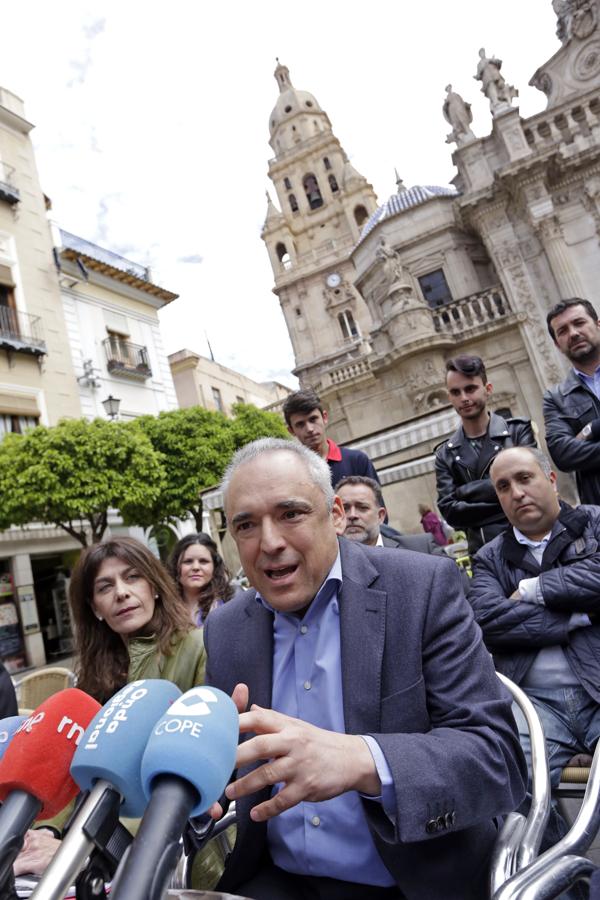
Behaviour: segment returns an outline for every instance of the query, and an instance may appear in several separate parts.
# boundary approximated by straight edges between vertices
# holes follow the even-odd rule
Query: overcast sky
[[[217,360],[261,380],[276,379],[292,383],[293,354],[273,287],[273,276],[260,233],[266,210],[269,116],[279,93],[273,74],[276,55],[288,66],[295,87],[314,93],[355,167],[372,183],[381,203],[395,190],[394,166],[408,187],[417,184],[447,184],[455,174],[445,137],[450,128],[440,112],[448,81],[473,106],[475,135],[483,136],[491,130],[489,107],[474,78],[480,46],[502,59],[505,78],[519,89],[521,115],[529,116],[545,108],[545,96],[527,84],[533,72],[559,48],[551,0],[431,0],[424,2],[377,0],[305,0],[301,3],[185,0],[147,3],[23,0],[3,6],[0,85],[24,98],[27,117],[37,126],[32,133],[43,190],[52,198],[54,217],[63,228],[152,267],[155,281],[181,296],[160,314],[167,353],[186,347],[207,355],[206,332]]]

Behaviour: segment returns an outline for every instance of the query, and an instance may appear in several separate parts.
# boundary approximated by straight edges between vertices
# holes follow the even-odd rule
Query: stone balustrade
[[[326,374],[330,384],[338,385],[342,383],[367,374],[369,373],[371,368],[369,360],[365,358],[361,358],[347,363],[334,369],[329,370]]]
[[[450,303],[432,310],[432,314],[435,331],[440,334],[454,334],[461,335],[474,328],[492,323],[504,318],[512,312],[509,302],[501,287],[498,286]]]
[[[561,147],[563,154],[582,150],[589,146],[600,143],[600,94],[584,98],[578,97],[576,101],[563,105],[529,118],[524,126],[524,133],[527,141],[532,150],[541,153],[557,145]]]

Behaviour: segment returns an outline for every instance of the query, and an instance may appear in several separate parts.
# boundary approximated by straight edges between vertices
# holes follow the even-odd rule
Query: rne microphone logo
[[[179,716],[183,715],[194,716],[207,716],[211,714],[211,710],[209,704],[218,704],[218,699],[214,692],[208,687],[201,686],[194,689],[190,689],[186,694],[176,700],[168,709],[166,715],[171,716]]]
[[[28,716],[26,720],[21,724],[15,733],[16,734],[23,732],[31,733],[32,730],[35,725],[44,720],[46,714],[42,711],[32,715]]]

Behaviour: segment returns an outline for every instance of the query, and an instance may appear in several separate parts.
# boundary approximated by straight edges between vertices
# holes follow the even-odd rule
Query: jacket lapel
[[[340,543],[342,567],[342,588],[339,596],[341,640],[341,655],[344,714],[346,733],[379,733],[381,718],[381,689],[383,656],[385,640],[385,629],[387,594],[370,587],[380,575],[363,550],[342,539]]]
[[[245,681],[249,688],[250,704],[254,703],[270,709],[272,694],[273,628],[273,616],[255,598],[256,591],[252,590],[252,596],[248,599],[245,612],[247,619],[245,627],[240,629],[236,637],[236,648],[235,669],[240,675],[240,680]],[[256,661],[257,654],[261,659],[261,663],[257,666]]]
[[[487,471],[491,463],[500,450],[512,446],[512,441],[508,440],[509,436],[509,431],[505,421],[498,415],[491,412],[489,426],[483,441],[481,450],[477,464],[477,473],[478,477],[482,477]]]

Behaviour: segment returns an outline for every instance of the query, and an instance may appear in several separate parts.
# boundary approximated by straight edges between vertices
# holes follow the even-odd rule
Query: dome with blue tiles
[[[383,204],[378,207],[372,214],[364,226],[359,239],[359,244],[364,240],[377,224],[387,219],[419,206],[432,199],[442,197],[458,197],[459,193],[454,186],[422,185],[417,185],[407,189],[400,182],[398,192],[394,194]]]

